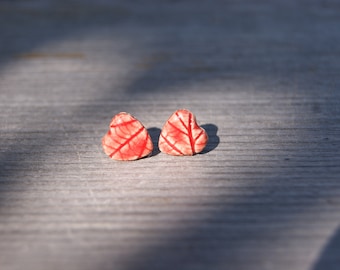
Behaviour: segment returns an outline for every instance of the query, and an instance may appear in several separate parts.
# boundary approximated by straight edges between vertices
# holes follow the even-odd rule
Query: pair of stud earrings
[[[150,155],[153,150],[153,144],[150,136],[143,124],[131,115],[125,112],[121,112],[112,118],[109,129],[102,139],[102,145],[105,153],[111,158],[117,160],[136,160]],[[208,136],[205,130],[197,124],[196,119],[193,113],[185,109],[180,109],[173,113],[164,125],[160,134],[158,145],[160,151],[167,154],[179,156],[199,154],[204,149],[208,141]]]

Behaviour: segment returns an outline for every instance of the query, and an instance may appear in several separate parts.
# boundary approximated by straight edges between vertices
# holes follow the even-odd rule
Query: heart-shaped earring
[[[159,142],[159,147],[160,151],[167,154],[180,156],[185,155],[193,155],[202,151],[205,147],[208,141],[208,137],[206,131],[201,127],[197,124],[196,119],[193,113],[185,109],[181,109],[173,113],[164,125],[160,135]]]
[[[150,136],[145,127],[135,118],[131,115],[125,112],[121,112],[113,117],[112,121],[111,121],[109,130],[106,134],[102,139],[102,145],[105,153],[111,158],[117,160],[134,160],[142,158],[150,155],[153,149],[153,144]]]

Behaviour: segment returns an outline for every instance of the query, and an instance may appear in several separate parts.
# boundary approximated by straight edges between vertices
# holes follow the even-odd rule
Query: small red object
[[[202,151],[205,147],[208,141],[208,137],[206,131],[201,127],[197,123],[194,114],[189,111],[185,109],[181,109],[174,112],[165,124],[161,132],[159,140],[159,150],[167,154],[180,156],[183,155],[193,155]]]
[[[109,130],[106,134],[102,139],[102,145],[105,153],[111,158],[117,160],[135,160],[147,156],[152,152],[153,148],[153,144],[149,134],[144,126],[135,118],[131,115],[125,112],[121,112],[113,117],[112,121],[111,121]]]

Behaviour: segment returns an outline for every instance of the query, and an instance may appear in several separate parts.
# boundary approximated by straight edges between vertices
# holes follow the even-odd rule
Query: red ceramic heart
[[[207,144],[208,138],[206,131],[201,127],[197,124],[195,116],[190,111],[183,109],[175,111],[167,121],[164,126],[161,132],[159,140],[159,148],[161,152],[172,155],[193,155],[202,151]]]
[[[102,139],[102,145],[105,153],[111,158],[117,160],[135,160],[147,156],[152,152],[153,148],[153,144],[149,135],[145,127],[135,118],[131,115],[125,112],[122,112],[114,116],[110,124],[110,128],[106,135]]]

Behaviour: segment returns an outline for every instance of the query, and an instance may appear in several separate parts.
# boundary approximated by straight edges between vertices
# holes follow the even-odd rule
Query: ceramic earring
[[[178,110],[172,114],[163,127],[160,135],[159,142],[159,148],[161,152],[171,155],[181,156],[188,155],[193,155],[201,152],[205,147],[208,141],[208,136],[205,130],[197,124],[196,119],[192,112],[185,109],[180,109],[182,110]]]
[[[102,145],[105,153],[111,158],[117,160],[136,160],[147,156],[151,154],[153,149],[153,144],[150,136],[145,127],[135,118],[131,115],[125,112],[121,112],[113,117],[110,124],[109,130],[102,139]]]

